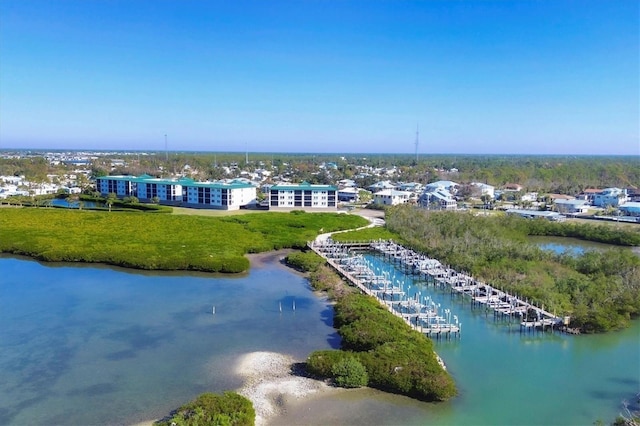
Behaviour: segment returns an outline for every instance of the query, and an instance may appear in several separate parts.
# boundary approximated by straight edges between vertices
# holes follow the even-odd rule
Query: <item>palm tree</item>
[[[116,200],[117,199],[117,195],[114,193],[109,193],[107,196],[106,201],[105,201],[109,209],[109,212],[111,212],[111,209],[113,204]]]

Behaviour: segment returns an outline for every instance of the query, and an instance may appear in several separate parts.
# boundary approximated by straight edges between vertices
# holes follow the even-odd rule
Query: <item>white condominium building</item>
[[[329,185],[315,185],[304,182],[300,184],[278,184],[270,188],[269,205],[269,210],[306,210],[333,211],[337,210],[337,187]]]

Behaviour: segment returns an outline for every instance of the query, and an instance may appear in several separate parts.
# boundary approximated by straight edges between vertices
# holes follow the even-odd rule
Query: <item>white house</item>
[[[19,190],[17,185],[11,184],[0,187],[0,199],[5,199],[12,196],[28,196],[29,192],[25,190]]]
[[[355,181],[351,179],[343,179],[337,182],[340,188],[353,188],[357,187],[357,185]]]
[[[406,191],[420,194],[424,189],[423,185],[421,183],[415,182],[401,182],[396,185],[395,189],[399,191]]]
[[[434,182],[430,183],[425,186],[425,192],[435,192],[439,190],[444,190],[448,191],[451,195],[455,195],[460,185],[456,182],[445,180],[441,180]]]
[[[477,188],[479,188],[481,196],[482,195],[486,195],[493,199],[495,198],[495,188],[494,186],[479,182],[472,182],[471,185]]]
[[[593,205],[601,207],[616,207],[622,205],[629,200],[628,198],[626,189],[614,188],[607,188],[598,193],[594,197]]]
[[[381,191],[380,191],[373,194],[373,200],[374,204],[381,205],[394,205],[406,203],[410,200],[412,193],[405,191],[399,191],[391,189],[386,189]]]
[[[269,210],[308,210],[331,211],[337,210],[337,187],[330,185],[315,185],[304,182],[300,184],[281,183],[270,188],[269,205]]]
[[[387,180],[388,181],[380,181],[374,184],[370,185],[367,189],[368,189],[372,192],[378,192],[382,190],[393,189],[395,189],[395,185],[391,183],[391,182]]]

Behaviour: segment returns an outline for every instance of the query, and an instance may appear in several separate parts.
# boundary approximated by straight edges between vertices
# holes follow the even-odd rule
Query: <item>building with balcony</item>
[[[284,183],[272,186],[269,193],[269,210],[292,210],[325,211],[336,211],[338,198],[337,194],[338,190],[336,186],[328,185],[317,185],[305,182],[298,184]]]

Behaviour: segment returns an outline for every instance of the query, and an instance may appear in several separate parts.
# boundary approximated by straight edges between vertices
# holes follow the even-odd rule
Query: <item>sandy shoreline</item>
[[[295,366],[299,361],[288,355],[272,352],[254,352],[239,356],[234,368],[234,373],[243,378],[242,388],[234,390],[252,401],[256,414],[256,426],[268,425],[270,420],[286,413],[287,409],[297,403],[307,399],[314,394],[323,395],[329,392],[339,392],[340,389],[333,387],[322,381],[312,379],[293,372]],[[287,267],[282,260],[290,253],[297,251],[291,248],[268,252],[247,254],[252,269],[271,265],[278,265],[283,268],[287,268],[291,273],[304,274]],[[147,420],[133,424],[133,426],[152,426],[156,420]]]
[[[251,400],[256,412],[256,426],[263,426],[269,424],[270,419],[284,414],[291,405],[301,401],[315,394],[324,394],[328,392],[339,392],[339,389],[333,387],[324,382],[299,375],[291,370],[296,363],[295,359],[287,355],[271,352],[254,352],[245,355],[240,358],[236,366],[236,373],[245,379],[244,385],[237,392]]]
[[[285,257],[290,253],[297,251],[293,249],[280,249],[282,250],[269,251],[267,252],[246,254],[246,256],[249,260],[251,268],[262,267],[268,265],[283,265],[282,260]],[[291,271],[295,272],[292,268]]]
[[[294,372],[297,361],[289,355],[272,352],[258,352],[246,353],[238,358],[233,372],[243,378],[242,388],[234,390],[251,401],[256,413],[255,426],[267,426],[271,420],[287,413],[288,409],[294,407],[296,403],[307,402],[311,396],[327,395],[332,392],[339,393],[341,389],[333,387],[323,381],[308,378]],[[134,424],[133,426],[152,426],[155,420],[149,420]]]

